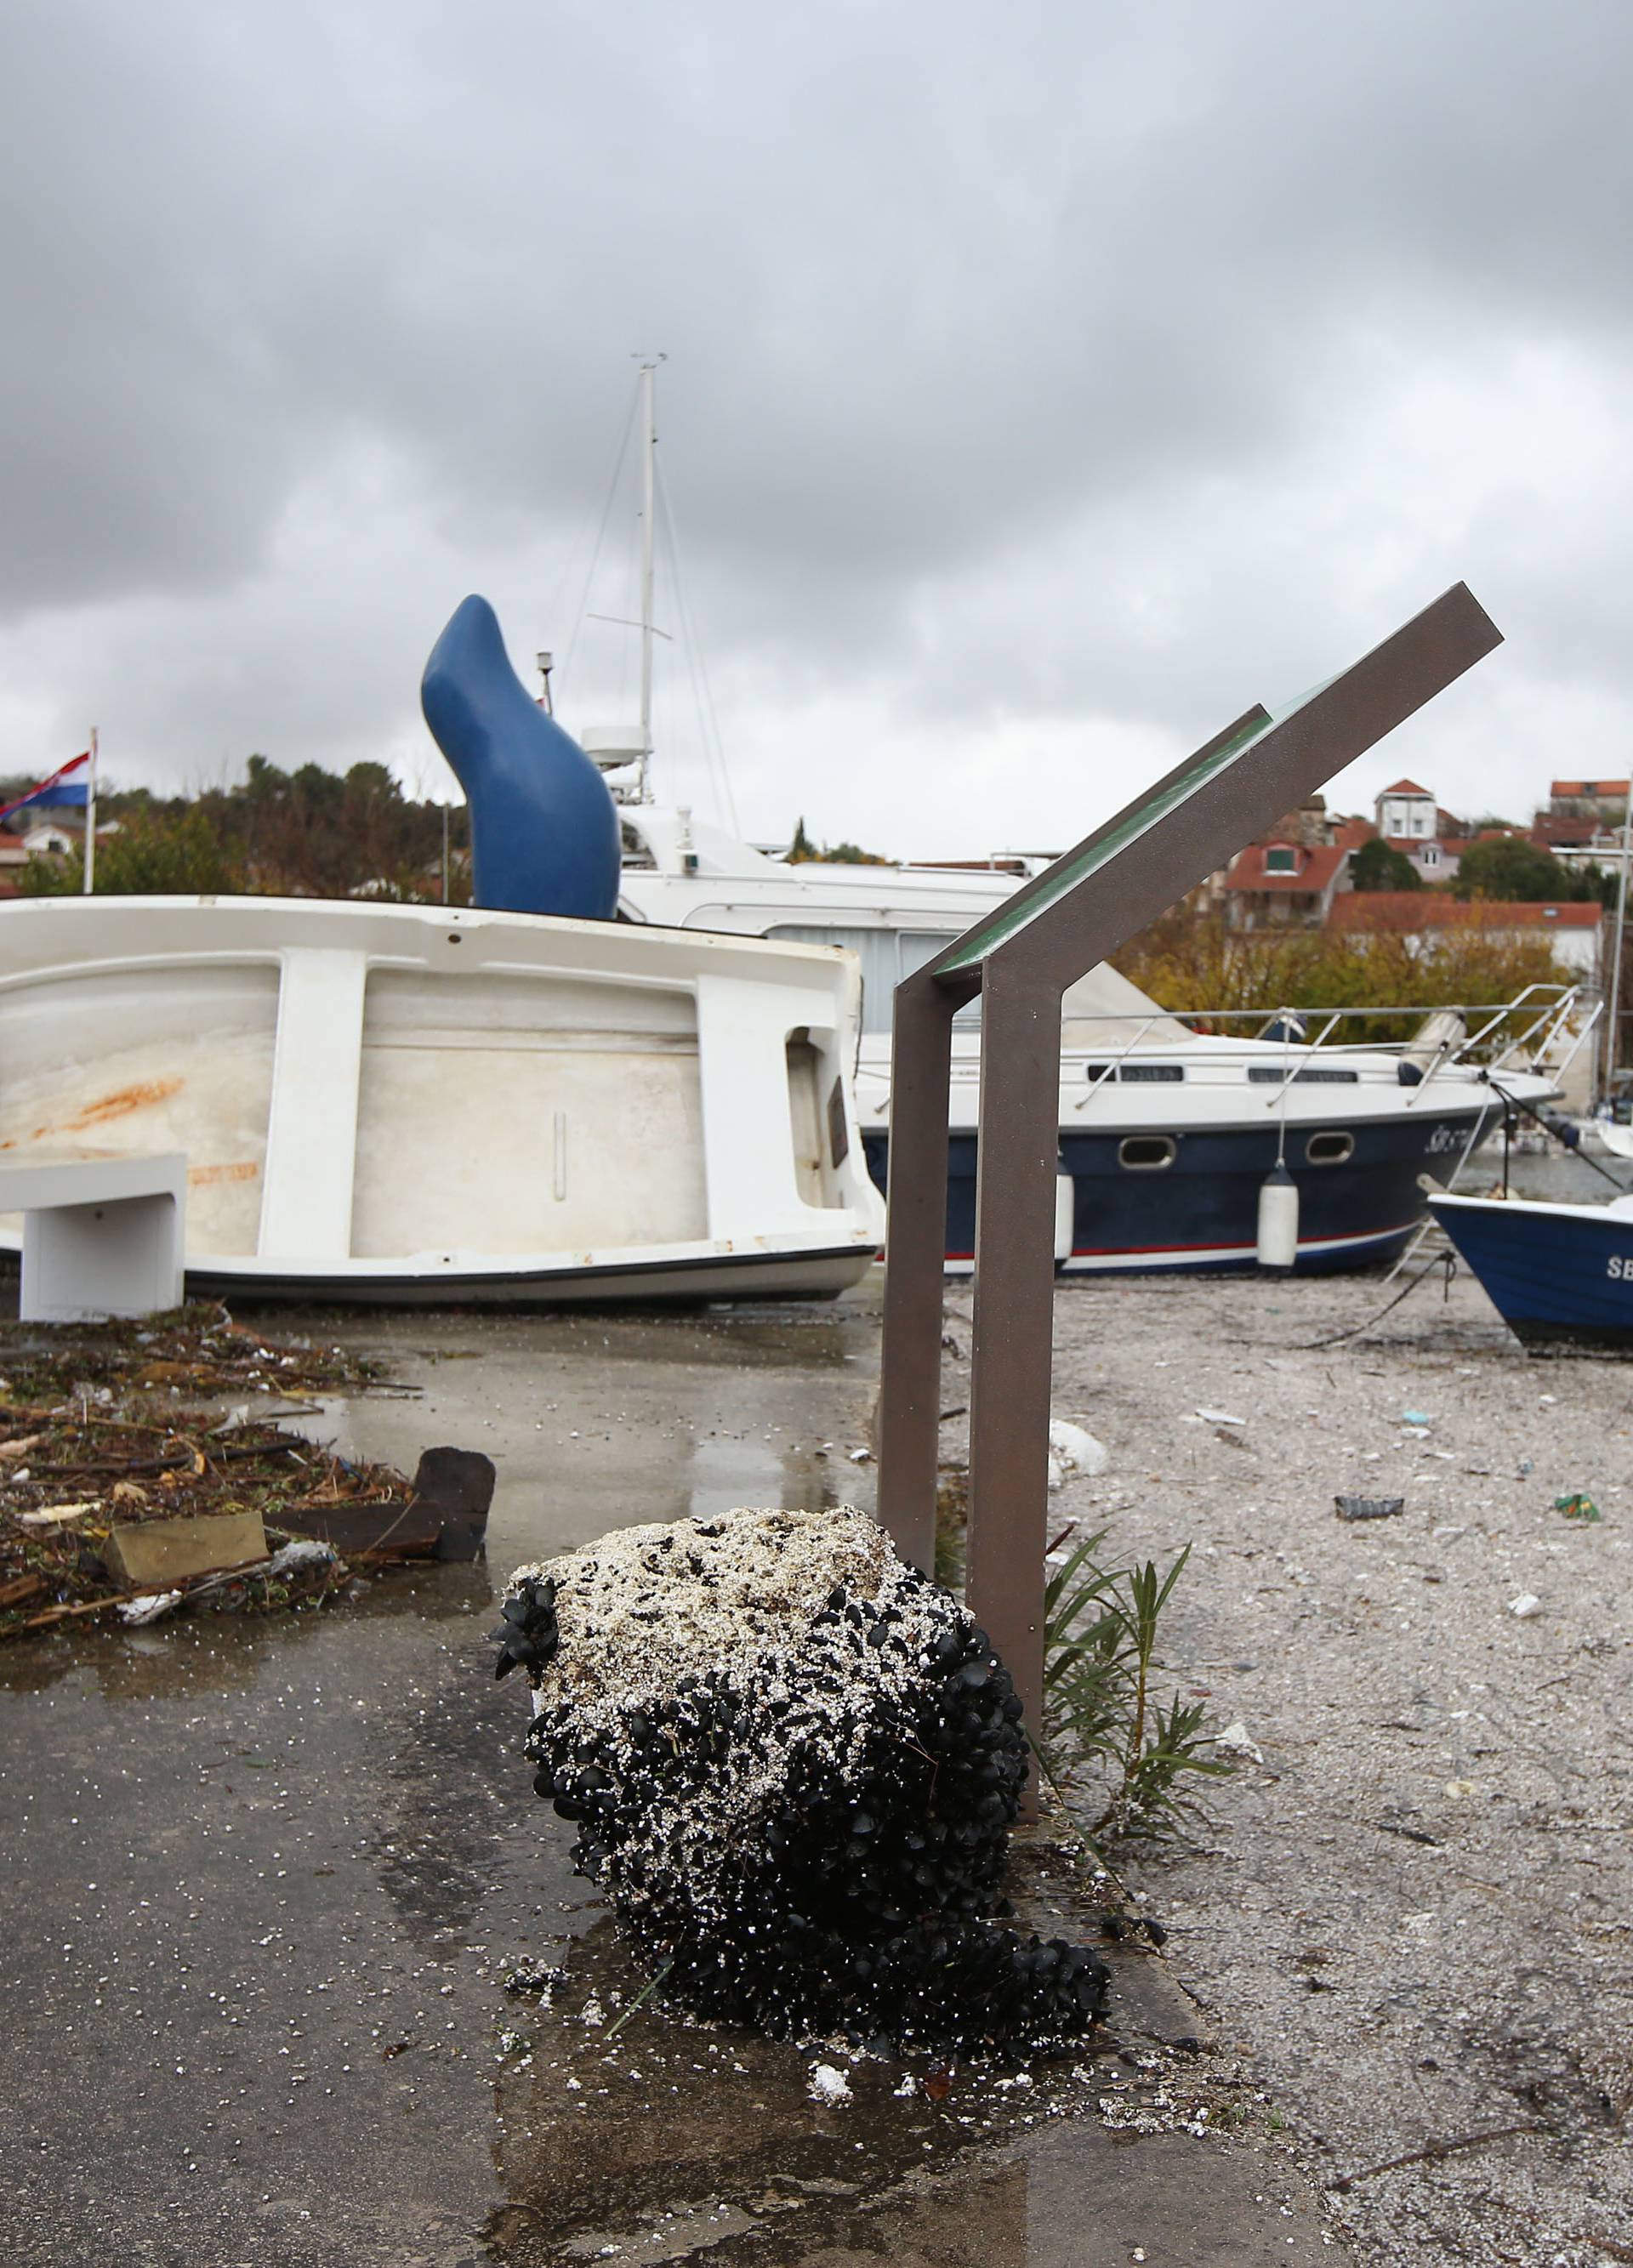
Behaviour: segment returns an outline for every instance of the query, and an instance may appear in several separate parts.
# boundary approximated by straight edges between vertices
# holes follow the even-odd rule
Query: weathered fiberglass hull
[[[1633,1357],[1633,1197],[1596,1206],[1433,1195],[1430,1208],[1513,1332],[1533,1351],[1575,1348]]]
[[[477,909],[278,900],[94,897],[24,900],[0,907],[0,1154],[75,1145],[107,1153],[181,1149],[188,1156],[188,1282],[193,1291],[397,1303],[637,1300],[830,1295],[858,1279],[877,1253],[883,1211],[863,1165],[847,1071],[853,1053],[859,981],[852,957],[829,949]],[[16,1220],[0,1223],[0,1248],[18,1243]]]

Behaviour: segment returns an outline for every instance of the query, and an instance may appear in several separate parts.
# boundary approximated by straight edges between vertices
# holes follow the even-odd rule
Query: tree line
[[[361,895],[412,902],[438,902],[443,896],[444,826],[447,826],[449,902],[469,902],[469,814],[462,803],[450,807],[405,797],[386,765],[360,761],[342,776],[309,762],[286,773],[262,755],[252,755],[242,783],[192,797],[161,797],[146,789],[102,792],[98,798],[98,823],[117,822],[117,831],[98,840],[94,880],[99,894],[247,894],[336,898]],[[83,883],[83,855],[78,849],[61,861],[39,857],[21,871],[20,885],[29,894],[78,893]]]

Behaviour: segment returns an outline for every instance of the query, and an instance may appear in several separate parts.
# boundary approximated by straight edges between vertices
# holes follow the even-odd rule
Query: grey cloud
[[[1547,513],[1511,460],[1528,446],[1523,409],[1493,423],[1492,507],[1406,542],[1389,573],[1356,563],[1424,514],[1386,432],[1388,405],[1427,364],[1463,368],[1474,394],[1518,350],[1553,342],[1618,384],[1627,373],[1629,149],[1622,115],[1633,26],[1622,6],[1212,4],[841,7],[796,12],[734,5],[284,10],[66,2],[13,17],[1,149],[13,347],[0,371],[1,616],[12,686],[66,714],[90,696],[83,633],[94,623],[112,698],[143,688],[132,744],[159,771],[207,734],[331,759],[405,743],[417,658],[465,586],[508,591],[519,653],[573,532],[596,512],[632,346],[667,348],[663,452],[722,683],[777,681],[797,701],[842,669],[881,725],[1081,712],[1179,731],[1251,653],[1249,692],[1344,652],[1449,578],[1486,564],[1541,652],[1532,666],[1629,690],[1614,605],[1578,603],[1574,561],[1622,558],[1626,459],[1570,499],[1575,542],[1527,543],[1500,501]]]

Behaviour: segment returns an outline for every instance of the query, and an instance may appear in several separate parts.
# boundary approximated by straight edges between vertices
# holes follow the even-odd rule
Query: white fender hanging
[[[1279,1160],[1260,1186],[1258,1206],[1256,1254],[1258,1265],[1268,1269],[1289,1270],[1295,1264],[1297,1248],[1299,1207],[1298,1190],[1283,1161]]]
[[[1071,1257],[1075,1226],[1075,1187],[1071,1174],[1062,1167],[1057,1173],[1056,1186],[1054,1255],[1057,1264]]]

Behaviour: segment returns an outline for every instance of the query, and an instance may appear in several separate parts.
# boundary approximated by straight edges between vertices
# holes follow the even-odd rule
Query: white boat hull
[[[188,1156],[188,1277],[194,1289],[379,1302],[532,1302],[831,1294],[859,1278],[878,1250],[883,1213],[867,1174],[847,1072],[855,1046],[859,983],[850,956],[780,943],[466,909],[268,899],[92,898],[25,900],[0,908],[0,1156],[69,1143],[107,1152],[181,1148]]]

